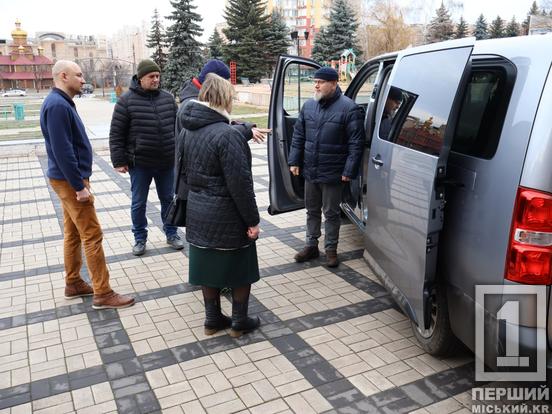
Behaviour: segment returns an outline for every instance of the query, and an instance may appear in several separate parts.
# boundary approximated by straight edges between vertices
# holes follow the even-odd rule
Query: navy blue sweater
[[[51,92],[45,99],[41,108],[40,119],[41,130],[44,137],[48,156],[48,167],[47,174],[49,178],[65,180],[77,191],[83,190],[84,186],[83,179],[88,179],[92,173],[93,152],[82,121],[77,112],[73,100],[64,92],[56,87]]]

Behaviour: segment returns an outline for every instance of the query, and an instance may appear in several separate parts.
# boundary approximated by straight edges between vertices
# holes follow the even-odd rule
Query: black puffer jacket
[[[128,91],[121,96],[115,106],[111,123],[109,139],[111,159],[114,167],[132,165],[155,168],[170,168],[174,165],[175,151],[175,145],[174,126],[177,106],[172,95],[164,90],[146,91],[141,88],[135,75]]]
[[[193,79],[185,82],[182,87],[179,94],[180,104],[177,115],[175,126],[175,136],[178,136],[183,127],[182,123],[183,109],[186,103],[187,102],[193,99],[197,100],[199,93],[199,88],[194,83]],[[244,136],[246,140],[252,139],[252,128],[256,126],[256,124],[245,122],[232,121],[232,126]],[[196,78],[196,80],[199,85],[199,81]]]
[[[309,100],[305,103],[295,124],[290,153],[288,159],[288,166],[299,166],[306,180],[315,183],[339,183],[342,175],[351,178],[357,177],[362,154],[365,136],[364,127],[364,110],[343,94],[338,86],[335,94],[329,98],[318,102],[313,99]]]
[[[187,197],[186,238],[189,243],[202,247],[217,248],[239,248],[248,244],[247,229],[258,224],[260,220],[254,194],[251,170],[251,154],[248,144],[236,130],[229,125],[228,119],[218,112],[196,101],[189,101],[182,111],[183,129],[177,139],[178,155],[177,172],[182,170],[178,192],[181,198]]]

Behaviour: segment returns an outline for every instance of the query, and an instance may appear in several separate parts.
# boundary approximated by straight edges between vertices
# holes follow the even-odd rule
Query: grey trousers
[[[325,249],[334,250],[337,248],[340,225],[340,205],[342,194],[342,183],[322,184],[311,183],[305,180],[305,205],[307,212],[306,246],[318,246],[318,239],[321,234],[321,213],[324,212],[325,222]]]

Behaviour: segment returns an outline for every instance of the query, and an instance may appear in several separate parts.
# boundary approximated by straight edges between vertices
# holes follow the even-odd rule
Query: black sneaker
[[[169,244],[173,249],[178,250],[182,250],[184,247],[184,243],[182,239],[177,235],[175,235],[173,236],[167,237],[167,244]]]
[[[144,254],[146,250],[146,242],[144,241],[137,241],[133,247],[132,252],[132,254],[136,256],[140,256]]]

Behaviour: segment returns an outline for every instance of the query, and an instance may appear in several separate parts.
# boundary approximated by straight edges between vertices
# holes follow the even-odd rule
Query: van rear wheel
[[[453,333],[450,326],[447,297],[446,296],[446,290],[443,286],[439,285],[433,289],[430,298],[431,316],[429,329],[424,329],[411,320],[411,324],[414,335],[424,350],[428,353],[435,356],[446,356],[454,354],[460,350],[461,346],[460,342]]]

